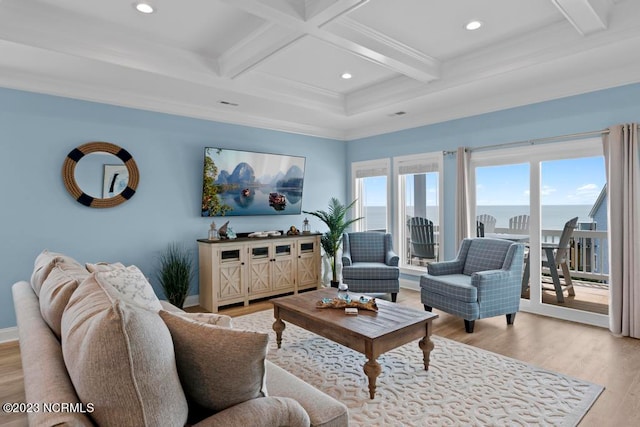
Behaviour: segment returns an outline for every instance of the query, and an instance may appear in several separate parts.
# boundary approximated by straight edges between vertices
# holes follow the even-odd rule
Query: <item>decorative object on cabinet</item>
[[[338,275],[338,255],[342,242],[343,234],[349,226],[362,218],[362,217],[346,220],[347,212],[355,205],[356,200],[345,206],[337,198],[332,197],[329,202],[328,211],[321,210],[313,211],[303,211],[304,213],[312,215],[318,218],[327,225],[328,229],[322,236],[321,243],[324,250],[331,263],[332,275],[331,285],[336,288],[339,282]]]
[[[167,299],[170,303],[180,308],[182,308],[189,291],[191,280],[193,276],[193,258],[191,252],[186,248],[175,243],[171,243],[160,256],[160,270],[158,274],[158,278]]]
[[[289,235],[298,235],[300,234],[298,229],[293,225],[292,224],[286,234]]]
[[[308,218],[305,218],[303,222],[303,234],[310,234],[310,231],[309,222]]]
[[[207,147],[204,153],[203,184],[201,216],[281,215],[300,214],[301,209],[305,164],[305,157],[254,152]]]
[[[208,234],[208,239],[211,240],[219,240],[220,237],[217,229],[216,226],[215,222],[212,221]]]
[[[223,226],[222,225],[218,231],[219,235],[219,237],[222,239],[228,239],[228,227],[229,221],[227,221]]]
[[[86,206],[96,208],[107,208],[116,206],[131,198],[135,193],[139,180],[139,172],[136,164],[130,153],[124,149],[114,144],[106,142],[91,142],[79,146],[71,151],[64,160],[62,171],[63,181],[67,190],[76,201]],[[123,162],[122,167],[126,168],[127,180],[121,192],[110,197],[102,198],[86,193],[79,185],[76,178],[76,169],[78,162],[86,156],[93,153],[100,153],[113,155]],[[114,188],[118,182],[122,182],[112,169],[107,170],[106,166],[115,166],[113,165],[105,165],[104,171],[105,173],[101,187],[106,184],[107,190],[111,189],[112,183]],[[105,183],[108,178],[110,183]],[[112,174],[109,176],[105,175],[108,173]],[[108,190],[107,194],[111,194]]]
[[[203,239],[198,240],[199,252],[199,290],[200,306],[211,312],[216,312],[220,306],[238,303],[248,304],[251,300],[290,293],[296,293],[301,290],[320,288],[320,233],[303,236],[279,236],[271,235],[267,238],[261,239],[246,237],[242,234],[237,239],[213,241]]]

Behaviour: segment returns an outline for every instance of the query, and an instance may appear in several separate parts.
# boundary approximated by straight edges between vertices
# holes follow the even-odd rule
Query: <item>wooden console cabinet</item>
[[[220,306],[242,302],[245,306],[254,299],[319,288],[321,283],[320,274],[321,267],[320,234],[258,238],[241,237],[231,240],[220,240],[212,241],[204,239],[198,239],[199,253],[199,294],[200,306],[211,312],[217,312]]]

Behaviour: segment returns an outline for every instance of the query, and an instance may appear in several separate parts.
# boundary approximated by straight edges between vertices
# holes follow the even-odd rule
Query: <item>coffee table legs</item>
[[[434,344],[428,336],[427,336],[422,339],[418,343],[420,348],[423,352],[423,360],[425,368],[425,370],[428,370],[430,361],[430,353],[434,348]]]
[[[284,322],[280,319],[279,314],[276,309],[275,311],[274,309],[274,315],[276,319],[273,324],[272,329],[276,332],[276,336],[277,348],[281,349],[282,335],[283,330],[284,332],[285,326]]]
[[[368,378],[368,383],[369,393],[370,399],[374,399],[376,388],[376,384],[377,378],[380,374],[382,370],[380,364],[374,359],[369,359],[364,366],[364,371]]]
[[[435,346],[430,337],[432,333],[432,322],[427,322],[426,327],[426,333],[424,337],[419,342],[419,347],[423,353],[423,359],[425,370],[428,370],[430,361],[430,354],[432,350],[433,350]]]

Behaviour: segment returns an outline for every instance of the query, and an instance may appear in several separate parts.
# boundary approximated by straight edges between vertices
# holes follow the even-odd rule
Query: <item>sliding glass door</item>
[[[474,216],[478,222],[478,233],[488,237],[506,238],[515,241],[526,242],[526,267],[523,272],[521,310],[602,326],[608,325],[608,263],[606,257],[607,234],[606,229],[606,192],[601,140],[594,138],[583,140],[487,151],[472,151],[472,205],[475,209]]]

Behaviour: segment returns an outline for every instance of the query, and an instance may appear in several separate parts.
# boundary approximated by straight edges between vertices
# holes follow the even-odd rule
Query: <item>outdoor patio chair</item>
[[[509,218],[509,233],[513,233],[518,234],[520,233],[525,234],[529,234],[529,227],[530,215],[519,215]]]
[[[436,259],[435,249],[436,243],[434,237],[433,222],[427,218],[419,217],[412,217],[407,222],[409,230],[410,260],[414,257],[425,259]]]
[[[577,227],[578,217],[574,217],[565,223],[563,230],[558,243],[547,243],[543,242],[541,245],[542,251],[541,255],[542,267],[548,267],[553,283],[553,288],[542,287],[543,290],[548,290],[555,291],[557,302],[564,303],[564,295],[563,291],[567,290],[569,296],[575,296],[575,292],[569,269],[571,238],[574,231]],[[522,285],[523,292],[529,286],[530,272],[530,268],[529,257],[526,258]],[[561,268],[564,281],[564,284],[560,282],[558,271],[558,267]]]
[[[398,255],[394,252],[391,234],[380,232],[353,232],[343,234],[342,275],[342,281],[348,285],[350,291],[365,293],[390,293],[394,303],[399,291],[399,269],[398,265],[399,259]]]
[[[484,238],[469,238],[463,240],[456,258],[452,261],[432,263],[427,266],[428,272],[420,277],[421,299],[426,311],[430,311],[435,308],[463,318],[466,332],[473,333],[475,320],[505,314],[508,325],[513,324],[516,314],[519,309],[523,262],[524,244],[500,239]]]
[[[494,216],[487,214],[481,214],[476,217],[476,220],[482,223],[483,227],[484,233],[494,233],[495,229],[496,222],[496,218]]]

